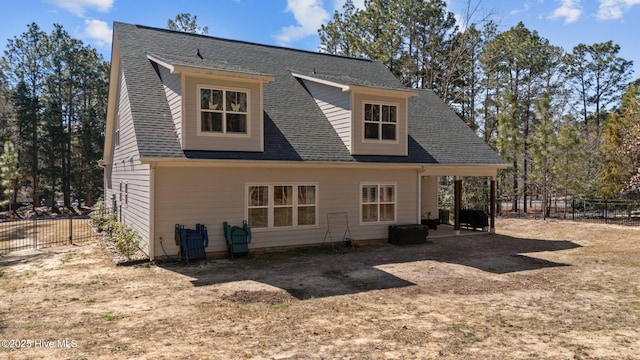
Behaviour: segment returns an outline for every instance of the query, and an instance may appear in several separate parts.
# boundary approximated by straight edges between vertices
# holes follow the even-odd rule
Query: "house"
[[[439,176],[456,176],[458,190],[463,176],[488,176],[494,189],[497,170],[507,166],[502,159],[476,136],[432,91],[407,89],[382,65],[377,62],[127,24],[115,22],[114,29],[105,147],[102,162],[105,169],[105,203],[117,210],[121,221],[137,229],[142,239],[141,247],[153,258],[178,255],[179,249],[174,242],[174,225],[206,224],[209,232],[209,252],[225,252],[222,222],[240,225],[246,219],[252,227],[254,249],[305,245],[322,243],[331,214],[344,214],[348,221],[352,238],[362,240],[387,238],[389,224],[413,224],[438,211],[437,190]]]

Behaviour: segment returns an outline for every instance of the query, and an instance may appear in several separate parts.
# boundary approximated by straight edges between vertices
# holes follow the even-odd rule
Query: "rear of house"
[[[222,227],[224,220],[236,226],[247,220],[253,231],[252,249],[296,246],[322,243],[332,224],[334,233],[344,233],[347,221],[352,238],[360,240],[385,239],[390,224],[418,223],[429,214],[437,214],[437,178],[444,175],[495,177],[497,170],[506,164],[430,91],[405,89],[382,64],[376,62],[216,38],[116,22],[114,29],[110,93],[104,156],[106,204],[118,211],[120,220],[135,228],[142,237],[141,246],[152,258],[179,254],[173,238],[175,223],[194,228],[196,224],[205,224],[209,230],[209,252],[224,252],[226,248]]]

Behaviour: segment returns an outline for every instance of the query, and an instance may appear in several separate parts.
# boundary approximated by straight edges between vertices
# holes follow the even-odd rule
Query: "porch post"
[[[490,184],[490,231],[491,233],[495,233],[495,225],[496,203],[496,182],[495,177],[491,177]]]
[[[454,231],[455,235],[460,235],[461,224],[460,221],[460,215],[462,196],[462,178],[456,175],[454,182]]]

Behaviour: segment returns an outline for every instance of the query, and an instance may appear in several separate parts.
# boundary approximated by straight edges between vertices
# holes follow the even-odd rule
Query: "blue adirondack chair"
[[[251,230],[249,225],[244,220],[242,227],[229,225],[226,221],[223,224],[224,235],[228,246],[228,250],[231,258],[235,255],[249,255],[249,245],[251,241]]]
[[[176,244],[180,246],[180,255],[188,264],[190,260],[202,259],[206,259],[206,252],[205,248],[208,247],[208,232],[206,226],[202,224],[196,224],[196,229],[185,229],[183,225],[176,224]]]

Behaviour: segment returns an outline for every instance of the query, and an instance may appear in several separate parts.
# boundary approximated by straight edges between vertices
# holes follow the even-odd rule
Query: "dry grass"
[[[174,263],[115,268],[96,243],[53,248],[0,258],[0,290],[4,296],[0,306],[0,333],[4,339],[76,340],[76,347],[56,348],[0,349],[2,358],[78,358],[360,359],[514,359],[635,359],[640,351],[640,334],[638,327],[640,312],[640,228],[551,221],[510,219],[498,221],[498,234],[434,240],[434,244],[400,247],[389,245],[365,247],[333,253],[327,248],[258,255],[250,259],[220,260],[188,266]]]

